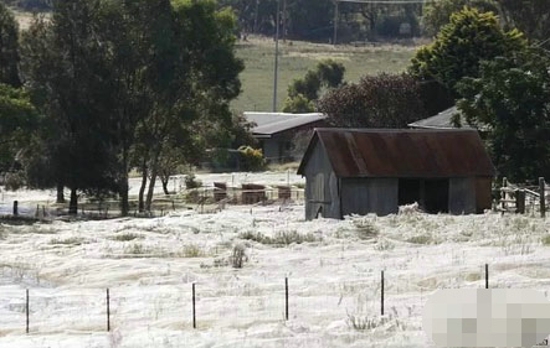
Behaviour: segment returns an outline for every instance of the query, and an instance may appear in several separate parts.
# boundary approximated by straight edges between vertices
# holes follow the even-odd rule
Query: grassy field
[[[346,66],[345,80],[356,83],[363,75],[381,72],[397,72],[404,71],[415,51],[416,46],[383,45],[375,47],[355,47],[348,45],[337,46],[294,41],[285,43],[281,41],[279,45],[278,102],[278,111],[282,108],[287,92],[287,86],[295,78],[302,77],[308,69],[313,68],[319,60],[329,58],[340,61]],[[275,44],[271,38],[253,38],[246,42],[239,42],[237,53],[244,61],[246,66],[241,76],[243,92],[239,98],[233,102],[233,109],[237,111],[272,111],[273,97],[274,63]]]
[[[317,44],[305,42],[293,41],[279,42],[279,71],[277,99],[278,103],[277,109],[281,110],[285,100],[289,83],[294,79],[304,76],[307,70],[314,67],[320,60],[329,58],[343,62],[346,68],[345,80],[352,82],[357,82],[361,76],[383,72],[399,72],[404,70],[408,64],[417,46],[413,45],[393,45],[387,44],[374,47],[355,47],[348,45],[335,46],[327,44]],[[272,111],[273,99],[274,61],[275,43],[271,38],[259,37],[252,37],[246,42],[238,42],[237,55],[244,60],[245,68],[241,75],[242,85],[242,95],[232,103],[232,108],[236,111]],[[27,29],[32,19],[32,15],[26,12],[16,11],[15,14],[22,30]]]

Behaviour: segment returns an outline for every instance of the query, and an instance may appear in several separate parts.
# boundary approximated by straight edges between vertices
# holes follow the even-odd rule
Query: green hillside
[[[284,43],[280,41],[279,49],[278,110],[282,108],[287,91],[287,86],[294,78],[302,77],[309,68],[313,68],[320,59],[330,58],[343,62],[346,68],[345,80],[353,82],[358,81],[361,76],[383,72],[399,72],[404,71],[416,49],[413,45],[408,46],[392,45],[387,44],[378,46],[356,47],[348,45],[342,46],[335,46],[327,44],[316,44],[304,42],[290,42]],[[241,75],[243,92],[239,98],[232,103],[235,111],[272,111],[274,76],[274,62],[275,44],[272,39],[262,38],[254,38],[238,44],[238,56],[245,61],[245,69]]]

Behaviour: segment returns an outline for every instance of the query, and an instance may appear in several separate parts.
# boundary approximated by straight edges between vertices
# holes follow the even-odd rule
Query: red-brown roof
[[[298,170],[298,174],[304,175],[305,166],[317,141],[321,144],[329,160],[336,175],[340,177],[450,177],[495,176],[495,170],[480,138],[476,130],[414,130],[318,128],[315,131]]]

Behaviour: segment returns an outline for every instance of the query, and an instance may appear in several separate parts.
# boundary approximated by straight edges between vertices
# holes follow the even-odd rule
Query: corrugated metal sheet
[[[408,126],[412,128],[427,129],[477,129],[481,131],[488,131],[488,127],[481,125],[477,128],[469,125],[466,120],[465,116],[463,114],[456,105],[450,108],[442,111],[436,115],[431,117],[408,124]],[[461,127],[456,127],[453,122],[453,116],[458,115],[460,121]]]
[[[316,130],[310,145],[319,139],[331,163],[334,172],[340,177],[398,177],[402,178],[413,177],[435,178],[442,177],[494,176],[495,172],[494,168],[478,134],[476,130],[405,130],[383,129],[353,129],[321,128]],[[304,168],[313,146],[309,146],[298,170],[298,174],[304,174]]]
[[[453,117],[458,114],[460,118],[462,124],[462,128],[467,129],[474,129],[467,124],[464,118],[461,113],[456,106],[454,106],[437,114],[437,115],[421,120],[408,124],[408,126],[413,128],[434,129],[456,129],[452,121]]]
[[[256,124],[252,129],[253,134],[258,137],[269,137],[277,133],[296,128],[323,121],[327,117],[321,113],[306,113],[302,114],[280,113],[256,112],[244,112],[243,114],[248,121]]]

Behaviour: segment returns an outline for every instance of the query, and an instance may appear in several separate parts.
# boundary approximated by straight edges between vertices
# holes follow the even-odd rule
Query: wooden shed
[[[318,128],[314,132],[297,172],[306,178],[306,219],[310,220],[319,216],[340,219],[347,215],[375,213],[381,216],[398,212],[398,206],[417,202],[424,211],[431,213],[445,213],[460,214],[481,213],[492,206],[491,186],[495,170],[476,130],[432,130],[358,129]]]

